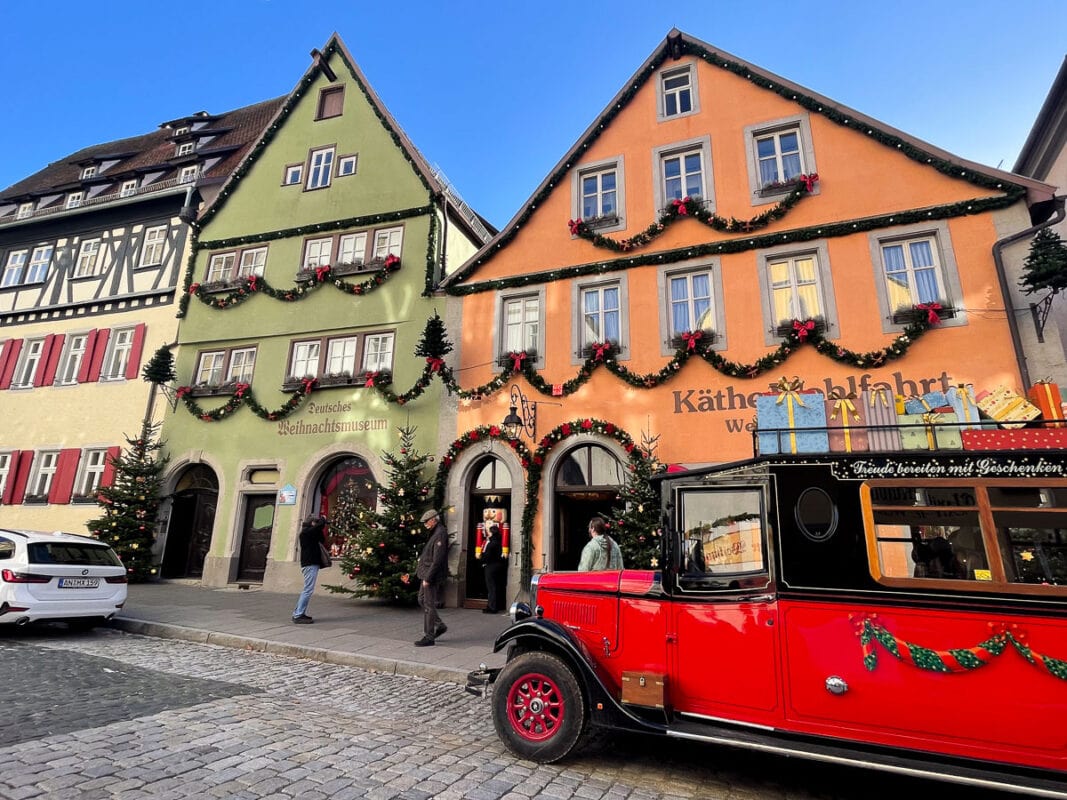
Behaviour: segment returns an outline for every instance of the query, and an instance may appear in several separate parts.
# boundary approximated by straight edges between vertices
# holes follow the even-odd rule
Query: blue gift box
[[[925,392],[921,397],[914,396],[906,398],[904,404],[904,412],[910,414],[920,414],[932,412],[939,408],[943,408],[950,405],[946,393],[939,390]]]
[[[829,453],[829,435],[827,431],[827,413],[824,393],[816,390],[787,389],[757,396],[756,400],[759,450],[761,454],[790,453]]]
[[[948,402],[961,425],[960,429],[972,429],[995,428],[995,425],[981,420],[978,407],[976,403],[976,396],[972,384],[962,384],[957,387],[950,388],[946,394]]]

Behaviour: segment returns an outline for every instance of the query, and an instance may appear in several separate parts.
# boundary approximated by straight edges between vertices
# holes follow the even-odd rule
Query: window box
[[[898,325],[907,325],[929,319],[929,311],[924,309],[902,307],[893,312],[891,319],[892,323]],[[940,308],[934,312],[940,320],[951,319],[955,318],[956,314],[956,310],[950,305],[942,303]]]
[[[774,334],[778,337],[786,337],[794,332],[794,320],[788,320],[784,321],[780,321],[774,330]],[[814,328],[810,330],[808,335],[817,334],[822,335],[826,330],[826,322],[821,318],[814,318]]]
[[[717,339],[717,334],[712,330],[701,330],[701,335],[694,347],[700,349],[707,347],[715,343]],[[681,335],[676,335],[669,340],[669,345],[676,350],[689,348],[689,342]]]
[[[332,275],[337,276],[342,276],[354,274],[362,272],[370,268],[368,263],[361,261],[338,263],[332,267]]]
[[[581,220],[589,229],[596,229],[610,227],[618,225],[620,220],[618,214],[607,214],[599,216]]]
[[[798,185],[799,181],[795,179],[784,182],[777,181],[766,184],[759,189],[758,193],[760,197],[764,197],[787,194],[791,191]]]
[[[365,371],[359,377],[359,384],[366,387],[370,381],[373,386],[387,386],[392,383],[392,373],[388,370],[384,370],[376,372]]]
[[[22,502],[27,505],[43,505],[48,503],[48,499],[47,495],[29,494],[25,494]]]
[[[326,387],[346,385],[351,385],[353,382],[353,376],[347,372],[323,375],[318,380],[318,387]]]
[[[302,388],[304,381],[308,380],[317,381],[316,376],[309,375],[302,377],[287,376],[284,380],[282,386],[282,391],[295,391]]]
[[[97,495],[95,494],[90,495],[72,494],[70,502],[72,504],[78,504],[85,505],[97,503]]]
[[[514,366],[514,360],[513,355],[518,355],[518,352],[500,354],[496,360],[497,365],[503,367],[510,367]],[[522,362],[534,363],[538,357],[537,351],[533,349],[529,349],[524,352],[525,357]]]
[[[221,384],[200,384],[190,388],[189,395],[193,397],[215,396],[222,395],[231,395],[236,391],[237,381],[231,381]]]
[[[210,294],[230,291],[241,288],[247,285],[247,278],[235,279],[237,280],[230,279],[205,282],[200,284],[200,291],[205,294]]]
[[[602,352],[603,352],[602,358],[605,359],[618,356],[620,352],[621,348],[618,342],[614,340],[608,340],[607,342],[591,344],[583,346],[579,353],[580,357],[584,359],[588,359],[596,356],[597,352],[606,345]]]

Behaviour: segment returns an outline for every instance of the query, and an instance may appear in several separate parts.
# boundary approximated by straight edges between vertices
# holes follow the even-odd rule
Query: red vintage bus
[[[663,514],[662,568],[656,571],[566,572],[535,575],[530,603],[513,606],[514,623],[495,644],[509,653],[503,669],[473,671],[467,688],[476,693],[490,685],[495,728],[506,747],[523,758],[549,763],[568,755],[591,726],[637,731],[823,760],[1048,797],[1067,797],[1067,454],[1063,451],[935,452],[771,455],[658,478]]]

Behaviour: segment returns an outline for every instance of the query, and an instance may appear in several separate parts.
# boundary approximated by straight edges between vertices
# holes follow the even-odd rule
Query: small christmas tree
[[[1037,233],[1031,243],[1030,251],[1024,263],[1024,271],[1020,281],[1026,294],[1030,294],[1041,291],[1048,291],[1050,297],[1067,288],[1067,246],[1051,228],[1044,228]]]
[[[661,539],[659,511],[659,497],[650,484],[651,477],[665,468],[658,460],[655,453],[659,436],[652,437],[646,432],[642,432],[642,443],[631,452],[625,483],[619,493],[620,506],[613,509],[614,520],[611,527],[622,552],[625,567],[636,569],[654,569],[660,567],[660,551]]]
[[[168,384],[176,379],[176,373],[174,367],[174,358],[168,345],[162,345],[145,365],[142,371],[142,377],[144,381],[156,384]]]
[[[111,485],[97,488],[97,501],[103,510],[103,516],[86,524],[92,534],[112,547],[122,560],[131,582],[145,581],[157,575],[158,571],[152,552],[162,481],[161,475],[168,460],[158,454],[163,444],[157,438],[158,426],[145,420],[137,438],[126,437],[128,447],[124,453],[112,458],[111,463],[114,468],[114,478]]]
[[[399,454],[384,454],[388,483],[379,492],[380,512],[368,508],[359,497],[355,485],[343,485],[334,503],[329,522],[331,533],[346,537],[340,564],[342,573],[354,581],[354,585],[329,585],[324,588],[332,592],[382,598],[399,603],[410,604],[416,602],[419,583],[415,576],[418,557],[429,534],[419,520],[427,505],[432,485],[423,474],[430,457],[418,453],[414,447],[415,428],[407,426],[399,428],[400,442]]]
[[[446,328],[444,323],[435,311],[434,316],[427,320],[423,335],[415,350],[415,355],[429,359],[441,359],[453,350],[453,345],[448,337]]]

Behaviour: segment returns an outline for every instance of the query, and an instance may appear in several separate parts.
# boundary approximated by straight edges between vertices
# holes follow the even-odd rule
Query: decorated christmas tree
[[[654,569],[660,567],[660,547],[661,543],[659,511],[659,498],[650,483],[651,476],[664,469],[664,465],[658,461],[655,452],[659,436],[652,437],[646,432],[642,432],[642,442],[631,453],[625,482],[619,493],[620,506],[613,509],[614,520],[611,526],[613,535],[621,548],[625,567],[635,569]]]
[[[128,445],[124,453],[112,459],[114,478],[111,484],[97,488],[97,501],[103,510],[103,516],[86,524],[92,534],[112,547],[122,560],[131,582],[145,581],[157,575],[158,570],[152,551],[162,480],[162,475],[167,459],[159,454],[162,444],[157,437],[159,427],[145,420],[137,438],[125,437]]]
[[[1030,251],[1024,263],[1024,270],[1020,281],[1026,294],[1042,291],[1048,291],[1050,296],[1067,289],[1067,245],[1062,242],[1058,234],[1050,228],[1044,228],[1035,235],[1030,246]]]
[[[370,509],[359,499],[356,485],[342,485],[329,519],[330,532],[344,537],[346,542],[340,562],[341,571],[354,583],[347,585],[329,585],[325,587],[331,592],[383,598],[394,602],[408,604],[416,602],[419,583],[415,576],[417,559],[429,535],[420,521],[421,513],[427,508],[431,485],[424,473],[430,457],[418,453],[414,447],[415,428],[406,426],[399,429],[400,441],[399,453],[384,454],[388,484],[379,489],[379,511]]]

